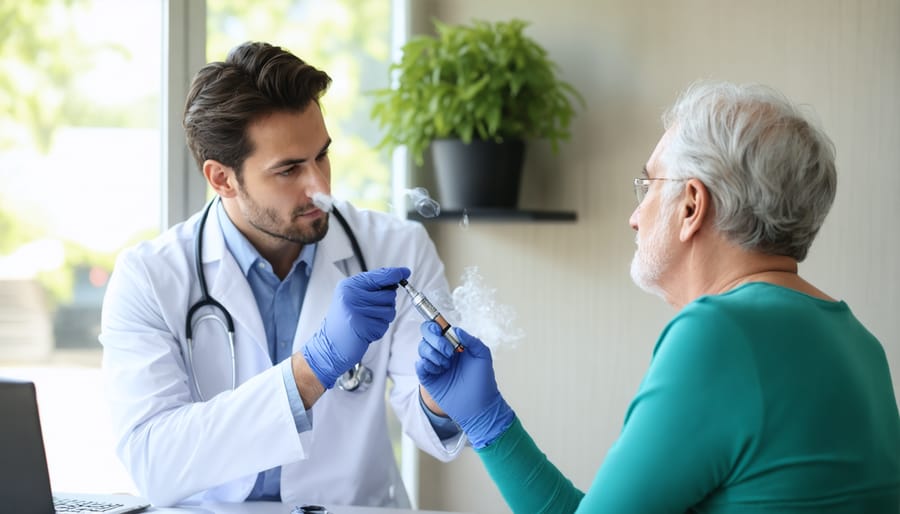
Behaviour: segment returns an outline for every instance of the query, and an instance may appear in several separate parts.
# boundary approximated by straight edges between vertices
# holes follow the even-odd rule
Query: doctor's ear
[[[211,159],[207,159],[203,164],[202,170],[205,177],[211,188],[220,196],[224,198],[229,198],[235,196],[236,192],[236,184],[237,178],[234,170],[218,161]]]

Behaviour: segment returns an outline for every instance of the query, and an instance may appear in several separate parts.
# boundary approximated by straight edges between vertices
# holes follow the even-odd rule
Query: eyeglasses
[[[663,177],[657,178],[649,178],[639,177],[633,179],[634,191],[639,205],[642,202],[648,192],[653,181],[682,181],[689,180],[689,178],[667,178]]]

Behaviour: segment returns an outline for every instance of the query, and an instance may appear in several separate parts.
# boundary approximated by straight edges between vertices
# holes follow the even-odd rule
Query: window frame
[[[187,96],[193,74],[206,63],[206,0],[162,0],[163,19],[163,60],[161,99],[161,123],[162,165],[166,167],[162,172],[162,214],[160,222],[162,231],[186,219],[201,208],[206,198],[206,182],[195,169],[195,164],[187,147],[182,123],[184,100]]]

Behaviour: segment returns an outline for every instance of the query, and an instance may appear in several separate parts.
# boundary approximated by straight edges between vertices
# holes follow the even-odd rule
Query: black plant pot
[[[525,149],[524,140],[511,140],[498,143],[491,141],[475,140],[467,144],[458,139],[436,139],[431,144],[431,148],[441,206],[446,210],[460,210],[468,208],[517,208]]]

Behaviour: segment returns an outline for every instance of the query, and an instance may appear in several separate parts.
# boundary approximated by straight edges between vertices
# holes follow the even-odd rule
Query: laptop
[[[5,512],[45,514],[100,512],[104,514],[121,514],[137,512],[147,509],[150,505],[146,499],[129,495],[73,494],[51,493],[49,474],[38,411],[35,387],[32,382],[0,378],[0,511]]]

